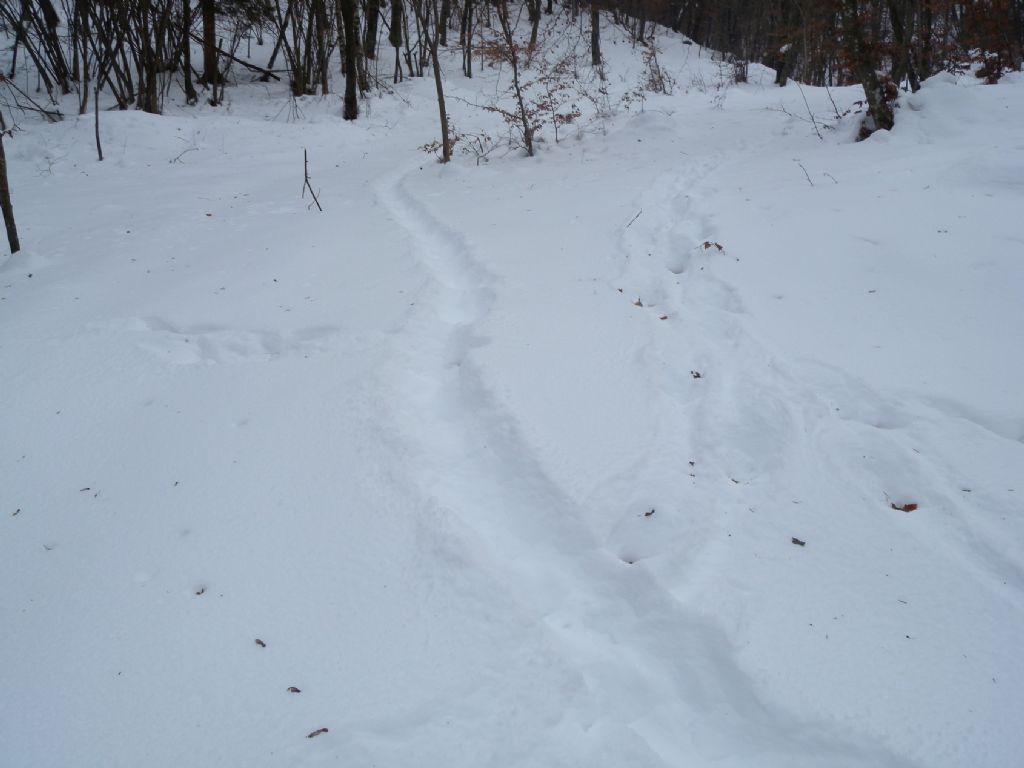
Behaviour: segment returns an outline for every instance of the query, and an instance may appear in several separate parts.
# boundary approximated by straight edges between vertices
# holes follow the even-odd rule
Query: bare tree
[[[440,43],[440,14],[438,6],[438,0],[411,0],[421,32],[422,38],[429,54],[433,71],[438,104],[441,135],[442,163],[448,163],[451,158],[451,138],[449,132],[449,124],[444,92],[442,74],[438,51]]]
[[[513,88],[520,120],[523,140],[528,156],[532,157],[534,153],[533,140],[534,128],[527,110],[520,78],[519,57],[519,47],[515,40],[514,25],[510,18],[507,0],[495,0],[495,6],[504,42],[504,47],[507,59],[511,66],[513,75]]]
[[[6,156],[2,140],[7,133],[7,127],[1,112],[0,115],[0,207],[3,215],[9,247],[12,255],[21,249],[14,217],[8,178]]]
[[[356,9],[355,0],[338,0],[340,21],[344,28],[344,56],[345,86],[343,116],[345,120],[356,120],[359,112],[357,88],[358,81],[357,58],[358,36],[356,26]]]

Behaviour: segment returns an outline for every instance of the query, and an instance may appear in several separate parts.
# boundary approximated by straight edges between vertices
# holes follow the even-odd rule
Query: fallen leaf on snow
[[[891,503],[891,507],[895,510],[909,513],[915,511],[919,506],[915,503],[907,503],[902,505],[898,505],[894,503]]]

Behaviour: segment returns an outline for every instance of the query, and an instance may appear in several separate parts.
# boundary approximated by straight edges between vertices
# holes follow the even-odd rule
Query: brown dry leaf
[[[324,727],[316,730],[308,734],[306,738],[313,738],[322,734],[328,732],[328,728]]]
[[[800,546],[802,547],[806,545],[806,542],[795,537],[792,537],[791,540],[794,545]]]
[[[703,244],[703,248],[706,250],[714,247],[720,252],[724,250],[723,246],[717,242],[709,241],[705,241]]]
[[[918,509],[918,504],[914,503],[907,503],[902,505],[898,505],[894,503],[891,503],[891,506],[894,510],[906,512],[907,513],[912,512]]]
[[[300,693],[301,691],[300,689],[294,686],[292,686],[287,689],[288,692],[293,693]]]
[[[256,638],[254,641],[256,645],[257,645],[262,648],[266,648],[266,644],[262,639]]]

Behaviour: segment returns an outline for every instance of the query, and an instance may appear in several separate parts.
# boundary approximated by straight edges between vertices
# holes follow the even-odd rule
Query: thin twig
[[[216,46],[215,50],[219,55],[223,55],[230,60],[237,63],[250,70],[261,73],[265,77],[269,77],[280,82],[280,78],[273,71],[244,61],[224,50],[220,46]],[[190,37],[197,43],[203,43],[203,39],[198,35],[194,33],[190,33]]]
[[[35,111],[42,115],[51,123],[59,122],[63,119],[63,115],[59,110],[49,110],[39,105],[24,91],[15,84],[13,80],[0,75],[0,82],[6,83],[9,87],[29,103],[32,107],[26,107],[16,96],[14,99],[15,105],[24,112],[31,111]]]
[[[171,164],[179,162],[181,157],[191,151],[198,151],[198,147],[189,147],[184,150],[174,158],[168,161]]]
[[[798,165],[803,171],[806,177],[809,184],[813,187],[815,186],[809,174],[803,164],[798,161],[796,161]]]
[[[642,207],[636,214],[629,222],[624,229],[628,229],[636,220],[642,214],[643,210]]]
[[[830,90],[827,84],[824,85],[825,89],[834,109],[837,121],[842,119],[842,117],[835,102],[833,98]]]
[[[818,128],[816,121],[807,101],[806,96],[799,81],[795,81],[802,96],[816,134],[819,140],[824,140]]]
[[[306,149],[304,147],[304,183],[302,195],[304,198],[304,191],[308,188],[315,204],[320,212],[324,212],[311,185],[308,170],[308,154]]]

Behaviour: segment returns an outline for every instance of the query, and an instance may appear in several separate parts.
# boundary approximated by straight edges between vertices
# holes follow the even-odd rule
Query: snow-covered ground
[[[835,118],[859,97],[855,89],[773,88],[769,71],[753,67],[749,85],[725,85],[710,54],[667,33],[659,38],[661,67],[676,81],[672,94],[621,101],[644,77],[642,57],[613,26],[606,26],[607,95],[589,69],[584,43],[556,20],[551,51],[576,43],[590,99],[578,97],[584,117],[541,142],[535,159],[498,149],[481,161],[470,151],[444,167],[419,148],[438,136],[432,80],[407,81],[369,102],[360,121],[343,123],[337,96],[289,103],[282,88],[240,83],[221,106],[101,114],[105,162],[95,161],[91,117],[29,127],[6,144],[23,251],[0,264],[0,763],[13,766],[593,766],[919,766],[1018,766],[1024,749],[1024,555],[1024,76],[1009,75],[997,86],[939,75],[902,100],[896,130],[854,144],[857,115]],[[484,65],[467,81],[452,50],[446,82],[455,125],[464,135],[500,134],[497,115],[479,108],[508,86],[508,71]],[[304,148],[324,213],[301,196]],[[817,138],[808,113],[829,124]]]

